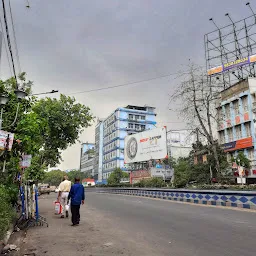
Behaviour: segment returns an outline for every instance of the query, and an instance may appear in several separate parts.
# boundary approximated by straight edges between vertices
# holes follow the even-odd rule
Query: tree
[[[83,172],[82,172],[79,170],[71,170],[73,171],[69,171],[67,174],[67,175],[69,179],[69,180],[73,182],[75,179],[76,178],[80,178],[81,181],[86,178],[92,178],[92,176],[87,173]]]
[[[43,182],[49,184],[53,186],[57,186],[62,182],[64,177],[66,174],[66,173],[60,170],[53,170],[45,173],[45,178],[44,176]]]
[[[27,97],[19,102],[14,93],[16,86],[16,81],[13,77],[4,81],[0,80],[0,94],[8,95],[10,99],[4,108],[3,123],[3,130],[15,133],[15,139],[19,139],[22,143],[15,141],[11,152],[4,152],[4,154],[0,154],[0,158],[1,162],[6,161],[6,173],[0,175],[1,180],[5,179],[12,180],[19,170],[19,164],[20,158],[23,153],[32,155],[32,166],[26,170],[26,177],[30,179],[42,179],[44,174],[44,169],[49,165],[53,167],[60,163],[61,157],[61,152],[76,142],[83,129],[91,125],[93,118],[89,108],[79,103],[73,98],[61,94],[59,99],[44,98],[39,100],[33,96]],[[18,77],[21,82],[21,87],[29,94],[31,94],[31,88],[33,84],[31,81],[26,81],[24,72]],[[8,177],[11,173],[12,177]],[[0,162],[0,169],[2,164]]]
[[[119,184],[122,178],[128,178],[129,176],[129,174],[125,172],[122,171],[121,168],[116,168],[110,175],[107,181],[108,181],[108,184],[111,185]]]
[[[61,151],[65,150],[69,146],[75,143],[78,139],[84,128],[86,128],[91,125],[91,121],[93,121],[93,117],[91,113],[89,108],[81,104],[76,102],[75,98],[72,98],[61,94],[59,100],[54,98],[55,99],[48,98],[42,99],[33,106],[33,110],[32,114],[36,113],[39,120],[44,120],[43,134],[42,132],[41,135],[43,138],[43,143],[42,147],[44,152],[43,154],[44,164],[54,166],[60,162],[61,158]]]
[[[209,149],[212,153],[215,159],[214,172],[220,172],[220,164],[217,151],[217,142],[215,138],[213,132],[216,127],[218,119],[216,110],[214,105],[216,100],[219,96],[220,88],[218,85],[213,83],[209,84],[205,71],[201,68],[191,64],[188,73],[184,74],[184,81],[180,85],[176,91],[172,94],[171,99],[175,102],[181,102],[181,105],[179,111],[182,116],[187,120],[189,125],[204,137],[209,145]]]
[[[177,162],[174,167],[174,181],[173,183],[175,187],[182,187],[186,186],[186,184],[190,181],[191,175],[191,171],[189,163],[189,160],[185,158],[179,158],[177,161]]]
[[[231,160],[236,163],[240,166],[245,167],[243,168],[250,169],[251,167],[251,162],[246,156],[243,152],[239,152],[236,157],[235,157]]]

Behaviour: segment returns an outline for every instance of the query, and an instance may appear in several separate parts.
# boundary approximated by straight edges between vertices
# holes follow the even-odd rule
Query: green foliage
[[[75,178],[80,178],[81,182],[82,182],[83,179],[88,178],[92,178],[92,176],[87,173],[83,172],[82,172],[79,170],[73,170],[69,172],[68,171],[67,175],[70,181],[74,182]]]
[[[242,166],[248,169],[251,168],[250,160],[249,160],[243,152],[239,152],[236,157],[232,159],[232,161],[237,163],[240,166]]]
[[[120,168],[116,168],[110,175],[108,179],[108,181],[107,179],[109,185],[118,184],[119,184],[122,178],[128,178],[129,176],[129,174],[125,172],[123,172]]]
[[[154,178],[144,179],[140,180],[140,182],[134,184],[135,187],[144,187],[157,188],[166,187],[166,183],[164,182],[162,178],[156,177],[152,177]]]
[[[173,183],[175,187],[182,187],[186,186],[186,185],[190,180],[191,175],[191,171],[189,161],[188,159],[180,158],[177,162],[174,167],[174,183]]]
[[[12,177],[4,175],[0,175],[1,181],[5,178],[12,181],[18,170],[18,164],[21,153],[31,154],[33,158],[31,167],[26,170],[26,178],[37,180],[43,179],[45,166],[56,166],[61,161],[61,152],[71,145],[75,143],[83,129],[91,125],[93,118],[89,108],[79,103],[73,98],[61,94],[59,99],[46,98],[38,100],[36,97],[27,97],[18,102],[14,92],[16,88],[16,82],[13,77],[4,81],[0,80],[0,93],[9,97],[9,102],[4,106],[3,121],[3,129],[15,133],[15,139],[19,139],[23,142],[21,144],[15,143],[14,144],[11,152],[7,152],[0,157],[0,162],[7,161],[6,169],[8,170],[8,174],[12,174]],[[26,81],[26,75],[24,72],[19,75],[20,85],[29,95],[31,92],[31,88],[33,84],[31,81]],[[10,166],[9,162],[16,163]]]
[[[12,204],[16,201],[18,193],[17,194],[17,189],[14,187],[10,187],[2,185],[0,185],[0,239],[4,239],[3,238],[11,223],[15,215],[15,214],[12,208]]]
[[[59,186],[59,185],[63,180],[63,179],[66,174],[66,173],[60,170],[51,170],[53,171],[45,172],[45,176],[43,180],[42,179],[43,183],[46,183],[51,185],[54,186]]]
[[[93,118],[89,108],[81,104],[76,102],[75,98],[72,98],[64,95],[60,95],[60,99],[45,98],[38,101],[33,107],[33,112],[37,114],[39,120],[45,120],[43,130],[41,134],[43,141],[43,146],[45,153],[45,164],[53,166],[58,165],[61,158],[61,151],[67,149],[67,147],[75,143],[82,131],[90,125]]]

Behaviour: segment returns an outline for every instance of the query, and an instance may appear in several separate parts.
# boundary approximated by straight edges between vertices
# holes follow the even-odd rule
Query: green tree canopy
[[[122,171],[121,168],[116,168],[110,175],[107,181],[108,181],[108,184],[111,185],[119,184],[122,178],[128,178],[129,176],[129,174],[125,172]]]
[[[10,172],[13,179],[19,168],[20,155],[24,153],[33,155],[31,167],[26,170],[26,177],[32,179],[42,179],[44,175],[44,169],[49,166],[53,167],[60,163],[61,159],[61,152],[77,141],[83,129],[91,125],[93,117],[88,107],[75,101],[75,98],[69,97],[61,94],[58,99],[46,97],[40,100],[33,96],[27,97],[18,102],[14,92],[16,88],[16,82],[13,77],[4,81],[0,80],[0,94],[9,96],[10,101],[4,106],[3,121],[3,130],[15,133],[15,139],[20,139],[22,143],[15,142],[11,152],[6,152],[0,156],[1,163],[6,160],[6,168],[7,172],[0,174],[0,180],[9,179]],[[24,72],[18,77],[22,87],[30,96],[33,83],[26,80]]]

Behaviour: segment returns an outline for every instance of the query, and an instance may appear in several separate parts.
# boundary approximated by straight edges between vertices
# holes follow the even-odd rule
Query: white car
[[[59,192],[59,188],[58,187],[55,189],[55,193],[58,193]]]

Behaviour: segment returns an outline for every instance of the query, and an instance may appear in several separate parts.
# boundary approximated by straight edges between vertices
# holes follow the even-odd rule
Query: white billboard
[[[133,163],[138,162],[148,161],[152,159],[162,159],[167,157],[167,145],[166,128],[165,127],[161,128],[158,128],[138,133],[131,135],[125,137],[124,154],[124,160],[125,164]]]
[[[192,130],[172,130],[167,132],[167,142],[168,146],[186,147],[192,147],[192,144],[196,142],[196,137]]]

